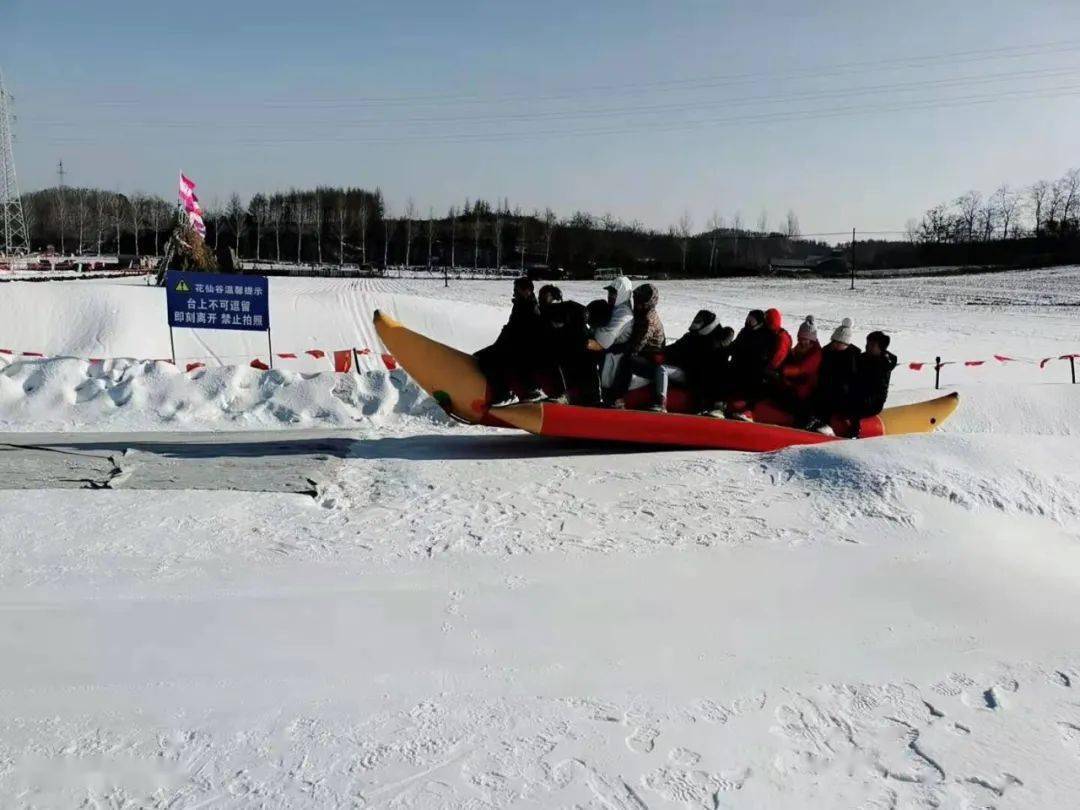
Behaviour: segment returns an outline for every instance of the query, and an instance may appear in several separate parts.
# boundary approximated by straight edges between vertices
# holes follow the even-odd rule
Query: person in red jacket
[[[807,316],[797,332],[797,341],[781,368],[776,390],[777,403],[793,414],[796,426],[802,427],[807,424],[811,416],[813,396],[817,386],[818,375],[822,360],[822,351],[818,338],[813,316]]]
[[[748,317],[746,329],[740,334],[740,338],[747,334],[746,343],[753,342],[753,348],[759,349],[751,357],[755,362],[740,362],[741,352],[736,339],[736,365],[741,371],[742,383],[738,389],[743,407],[730,413],[730,418],[742,421],[753,421],[752,411],[757,402],[775,388],[779,377],[779,370],[789,354],[792,343],[790,334],[782,328],[782,315],[776,308],[771,308],[762,313],[753,310]]]
[[[765,372],[767,378],[775,378],[790,352],[792,347],[792,340],[790,334],[783,328],[781,313],[776,308],[771,308],[765,311],[765,328],[774,335],[774,341],[773,348]]]

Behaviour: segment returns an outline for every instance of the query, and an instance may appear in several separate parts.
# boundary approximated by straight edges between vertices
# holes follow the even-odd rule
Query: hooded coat
[[[766,366],[766,370],[774,371],[779,370],[791,351],[792,341],[790,334],[782,327],[782,315],[776,308],[771,308],[765,311],[765,327],[773,336],[773,342]]]
[[[613,347],[626,342],[629,338],[633,327],[634,315],[632,305],[632,283],[628,278],[621,276],[613,280],[610,286],[616,290],[615,302],[610,316],[606,324],[596,329],[593,337],[605,350],[609,350]]]
[[[656,308],[659,300],[658,290],[652,284],[644,284],[633,293],[634,319],[630,336],[626,344],[626,352],[636,354],[646,354],[655,353],[663,349],[666,339],[662,323]]]
[[[630,338],[634,323],[634,315],[632,305],[632,283],[628,278],[621,276],[613,280],[610,286],[615,289],[615,302],[608,320],[606,324],[594,330],[593,339],[606,350],[601,368],[601,384],[603,388],[609,388],[615,384],[626,343]]]
[[[544,331],[538,304],[534,295],[527,298],[514,301],[509,318],[493,345],[498,352],[505,355],[521,357],[534,357],[537,352],[537,343]]]

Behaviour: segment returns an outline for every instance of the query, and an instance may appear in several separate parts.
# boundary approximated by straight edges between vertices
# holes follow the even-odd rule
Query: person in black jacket
[[[737,414],[746,418],[745,414],[764,394],[766,382],[765,373],[775,349],[776,337],[765,325],[765,313],[760,310],[753,310],[748,314],[744,325],[735,340],[733,351],[734,395],[745,403],[747,409]]]
[[[535,401],[543,396],[537,384],[538,350],[543,334],[543,325],[532,281],[526,277],[515,278],[511,313],[494,344],[478,351],[474,355],[481,370],[487,378],[492,390],[491,405],[504,404],[510,400],[513,391],[521,401]]]
[[[662,350],[656,378],[657,394],[665,408],[669,381],[685,385],[703,413],[713,414],[731,386],[731,360],[733,348],[734,332],[730,327],[723,327],[714,313],[703,309],[697,313],[685,334]]]
[[[866,350],[858,358],[852,394],[850,417],[856,420],[880,414],[884,407],[887,398],[892,372],[897,364],[897,357],[887,350],[891,342],[889,336],[880,331],[873,331],[866,338]]]
[[[553,401],[563,403],[571,401],[575,404],[590,406],[598,405],[600,396],[599,371],[595,357],[587,348],[589,329],[586,307],[576,301],[563,301],[561,289],[553,285],[546,285],[540,289],[539,306],[544,329],[541,349],[546,370],[545,392]]]
[[[852,322],[850,318],[844,318],[841,324],[832,334],[831,341],[823,348],[817,386],[811,400],[811,416],[805,428],[829,435],[834,435],[830,423],[834,415],[846,415],[851,408],[858,360],[861,353],[857,346],[852,345]]]

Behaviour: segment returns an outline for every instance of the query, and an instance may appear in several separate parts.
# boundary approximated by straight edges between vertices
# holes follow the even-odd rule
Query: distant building
[[[818,255],[795,259],[775,258],[769,260],[769,272],[792,275],[807,274],[824,275],[844,274],[848,270],[844,257],[838,253],[828,255]]]
[[[622,269],[615,267],[610,267],[606,268],[597,268],[594,272],[593,278],[597,280],[608,280],[613,279],[622,275]]]

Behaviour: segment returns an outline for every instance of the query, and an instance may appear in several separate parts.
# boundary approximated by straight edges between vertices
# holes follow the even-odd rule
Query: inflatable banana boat
[[[851,431],[851,425],[835,424],[836,437],[790,427],[790,416],[766,402],[754,410],[754,422],[734,421],[681,413],[602,409],[550,403],[523,403],[490,408],[490,385],[472,356],[414,332],[377,310],[373,319],[377,333],[398,364],[453,417],[468,423],[519,429],[545,436],[689,447],[765,452],[796,445],[830,442]],[[953,393],[932,400],[885,409],[880,415],[861,420],[859,438],[932,432],[957,409],[960,395]]]

